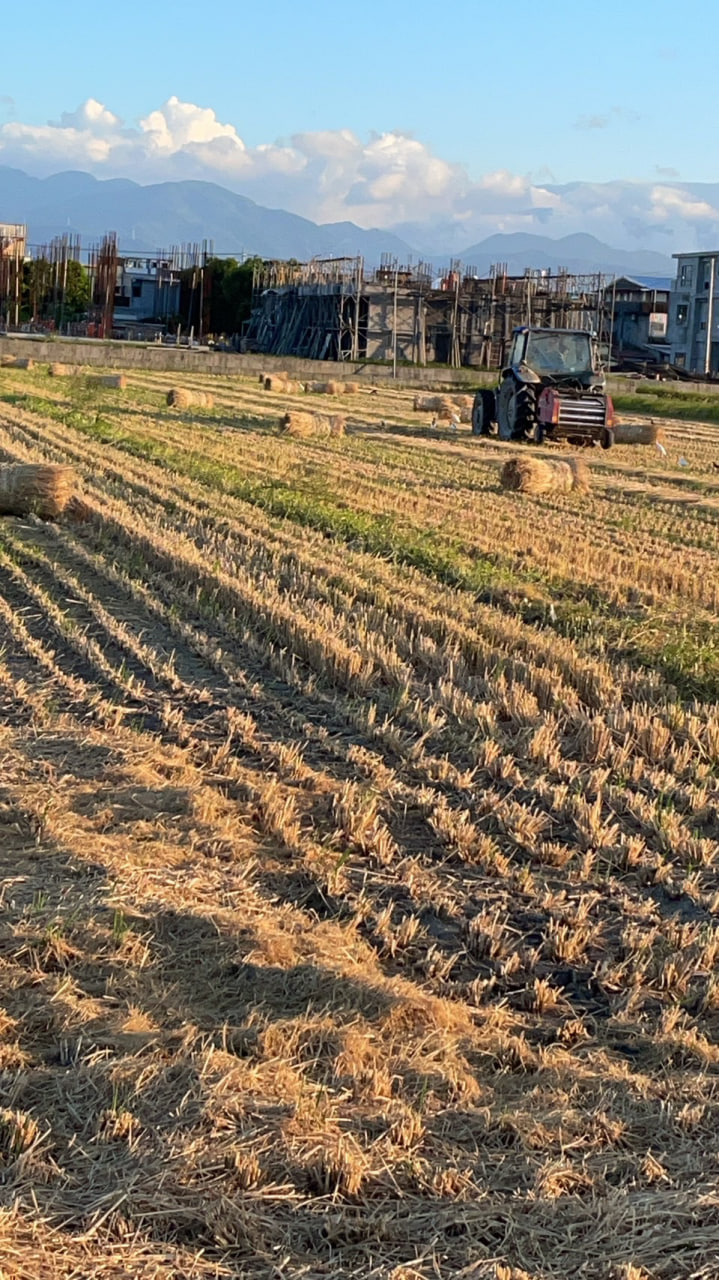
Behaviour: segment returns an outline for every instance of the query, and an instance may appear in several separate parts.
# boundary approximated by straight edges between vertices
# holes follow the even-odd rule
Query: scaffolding
[[[438,279],[428,264],[404,265],[385,254],[378,269],[366,274],[362,258],[317,259],[305,264],[269,261],[257,266],[254,273],[253,312],[245,334],[245,347],[262,353],[330,360],[372,359],[423,365],[427,363],[485,368],[502,366],[514,328],[525,324],[544,327],[590,329],[600,337],[606,329],[606,278],[600,274],[575,275],[563,270],[555,272],[527,270],[522,276],[509,276],[506,264],[496,264],[485,278],[456,261]]]
[[[5,327],[19,324],[23,282],[23,272],[27,241],[27,227],[23,224],[0,223],[0,323]]]

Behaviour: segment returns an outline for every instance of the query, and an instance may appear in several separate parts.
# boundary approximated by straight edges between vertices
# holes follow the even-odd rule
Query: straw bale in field
[[[167,404],[174,407],[183,409],[193,407],[197,407],[212,408],[214,403],[212,395],[202,392],[193,391],[183,388],[172,388],[167,394]]]
[[[60,363],[52,363],[49,367],[48,372],[49,376],[58,377],[71,377],[76,376],[79,372],[79,367],[76,365],[72,365]]]
[[[10,355],[4,355],[2,358],[2,367],[32,370],[35,362],[31,359],[23,357],[18,357]]]
[[[302,390],[301,384],[288,379],[287,375],[273,375],[265,376],[264,385],[264,390],[269,391],[290,394],[294,394]]]
[[[449,397],[437,397],[438,401],[435,414],[439,421],[448,421],[455,417],[461,417],[461,413],[459,409]]]
[[[353,381],[348,381],[343,383],[343,392],[347,395],[354,395],[359,393],[361,389],[359,382]]]
[[[309,382],[304,386],[307,392],[315,394],[322,394],[335,396],[343,394],[345,390],[346,384],[340,381],[331,380],[327,381],[317,381]]]
[[[448,397],[442,395],[432,394],[419,394],[414,397],[413,406],[415,411],[428,412],[436,412],[442,410],[448,402]]]
[[[61,515],[72,499],[77,485],[76,477],[72,468],[60,465],[42,464],[19,464],[0,468],[0,515],[10,515],[23,516],[33,514],[44,518],[53,519]]]
[[[631,444],[652,445],[664,440],[664,431],[653,421],[618,422],[614,429],[614,439],[616,444]]]
[[[581,459],[570,459],[564,460],[527,457],[509,459],[503,466],[500,477],[501,488],[536,495],[554,492],[569,492],[573,490],[585,493],[589,486],[589,470],[586,463]]]
[[[127,380],[124,374],[114,374],[109,375],[100,375],[92,379],[95,386],[102,386],[108,388],[125,390],[127,384]]]
[[[281,381],[289,381],[289,374],[285,371],[276,371],[271,374],[265,371],[259,374],[259,381],[260,385],[265,386],[266,380],[273,377]]]
[[[301,411],[287,411],[281,420],[281,429],[286,433],[301,438],[340,436],[345,434],[346,426],[346,419],[341,415],[329,415],[317,414]]]
[[[459,394],[451,397],[452,402],[456,407],[461,423],[471,424],[474,400],[474,396]]]

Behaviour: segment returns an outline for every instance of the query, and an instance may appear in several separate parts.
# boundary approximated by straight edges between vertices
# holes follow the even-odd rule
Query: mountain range
[[[81,236],[84,245],[100,239],[107,230],[116,230],[120,246],[125,252],[150,253],[182,243],[212,241],[216,253],[250,254],[280,259],[363,255],[368,265],[376,265],[384,252],[405,263],[421,256],[439,266],[446,264],[448,255],[427,245],[421,253],[414,243],[390,230],[364,229],[350,222],[320,224],[280,209],[268,209],[215,183],[190,180],[143,185],[124,179],[101,180],[81,171],[67,171],[44,178],[31,177],[19,169],[0,166],[0,220],[28,223],[30,243],[38,246],[67,231]],[[591,235],[579,233],[556,239],[529,233],[497,234],[452,254],[484,276],[493,263],[506,263],[510,274],[521,274],[526,267],[565,268],[578,274],[599,271],[609,274],[669,277],[674,274],[671,258],[650,250],[626,250],[613,248]]]

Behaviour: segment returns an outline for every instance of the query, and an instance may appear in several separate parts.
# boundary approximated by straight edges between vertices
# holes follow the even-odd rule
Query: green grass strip
[[[711,626],[691,627],[642,612],[641,616],[618,616],[616,605],[599,591],[567,579],[549,578],[540,571],[519,573],[494,558],[467,555],[460,540],[437,531],[402,525],[390,514],[379,515],[355,510],[326,495],[285,483],[250,480],[240,466],[210,458],[206,454],[134,432],[81,409],[70,409],[39,397],[4,394],[0,399],[53,418],[90,438],[114,446],[132,456],[150,462],[264,510],[271,517],[285,519],[382,558],[416,568],[444,584],[472,592],[482,603],[491,603],[534,624],[547,625],[602,658],[620,657],[663,675],[683,697],[714,698],[719,696],[719,627]]]

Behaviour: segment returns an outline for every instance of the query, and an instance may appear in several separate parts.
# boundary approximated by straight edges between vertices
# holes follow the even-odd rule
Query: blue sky
[[[655,177],[656,168],[675,169],[686,179],[712,180],[715,176],[714,148],[707,145],[719,118],[715,84],[717,8],[706,0],[607,0],[602,5],[580,0],[513,0],[508,4],[461,0],[444,6],[417,0],[347,6],[332,0],[283,0],[203,6],[183,0],[127,0],[119,5],[73,0],[68,6],[37,0],[31,7],[11,4],[3,12],[4,49],[25,49],[22,58],[3,57],[0,67],[0,96],[14,99],[14,109],[0,103],[0,111],[32,124],[42,124],[93,96],[130,123],[171,96],[213,108],[221,120],[233,123],[248,145],[269,142],[303,131],[350,129],[359,134],[394,129],[411,132],[446,160],[463,163],[473,175],[497,168],[536,173],[548,170],[558,180]]]
[[[203,6],[184,0],[127,0],[120,5],[74,0],[66,6],[39,0],[30,7],[9,4],[3,12],[3,52],[0,62],[0,162],[40,177],[71,168],[146,183],[190,178],[216,182],[268,206],[285,208],[320,222],[350,220],[364,226],[397,227],[415,244],[461,245],[497,231],[527,231],[555,236],[588,230],[614,244],[670,251],[719,240],[719,190],[690,187],[719,180],[713,143],[719,121],[715,68],[719,19],[711,0],[606,0],[600,4],[577,0],[457,0],[446,6],[422,0],[369,1],[353,8],[331,0],[276,0]]]

